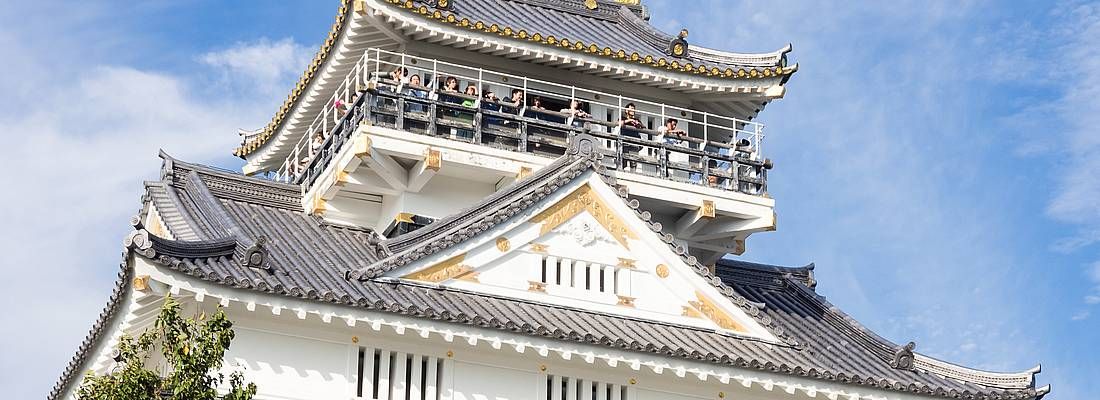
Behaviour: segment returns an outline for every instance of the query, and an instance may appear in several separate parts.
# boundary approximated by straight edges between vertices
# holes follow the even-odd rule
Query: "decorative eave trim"
[[[779,65],[768,67],[758,67],[750,66],[737,68],[698,64],[674,58],[670,59],[663,55],[640,54],[636,52],[628,52],[624,49],[615,49],[595,43],[586,43],[578,39],[560,38],[538,32],[532,32],[520,27],[503,26],[496,23],[481,21],[472,21],[467,18],[459,18],[455,13],[432,9],[426,5],[418,4],[413,0],[382,0],[410,13],[432,21],[465,29],[529,42],[615,60],[642,65],[653,68],[682,73],[705,76],[718,79],[759,79],[779,77],[785,79],[798,68]]]
[[[47,400],[61,400],[63,395],[70,392],[74,384],[78,383],[89,357],[93,356],[92,351],[103,338],[104,333],[116,323],[130,284],[133,269],[128,267],[127,260],[130,253],[124,251],[122,260],[119,265],[120,270],[117,275],[117,279],[107,304],[99,316],[88,334],[82,342],[53,387],[47,396]]]
[[[462,314],[456,315],[383,300],[373,302],[343,293],[313,291],[292,293],[286,287],[273,287],[261,281],[223,277],[201,271],[189,264],[165,258],[159,258],[150,261],[186,275],[220,286],[282,296],[301,301],[355,307],[402,316],[519,333],[574,343],[612,346],[618,349],[765,372],[780,374],[890,391],[956,399],[987,400],[1027,400],[1040,398],[1049,391],[1049,386],[1037,389],[974,391],[942,388],[881,378],[853,376],[824,369],[806,368],[761,360],[647,346],[638,342],[608,342],[578,334],[527,325],[521,326],[509,321]],[[546,356],[552,349],[481,335],[474,332],[433,329],[417,324],[406,324],[389,318],[362,321],[376,331],[383,326],[391,326],[397,333],[410,332],[425,337],[435,334],[450,342],[455,337],[463,337],[468,344],[475,345],[479,342],[489,342],[499,349],[505,344],[519,352],[531,347],[541,356]],[[802,390],[808,394],[827,393],[816,389],[791,386],[771,380],[756,380],[740,375],[736,376],[711,372],[695,371],[690,374],[704,380],[713,378],[724,384],[738,383],[747,388],[756,385],[769,391],[776,387],[785,387],[787,391]],[[593,356],[605,360],[611,368],[621,362],[636,370],[644,365],[655,372],[674,371],[678,377],[688,376],[689,371],[667,365],[644,364],[605,355]],[[362,318],[294,307],[300,319],[315,313],[321,321],[330,322],[343,319],[348,326],[356,326]],[[254,309],[259,302],[240,298],[231,294],[214,293],[205,290],[195,296],[220,298],[219,304],[226,305],[234,301],[246,304],[246,309]],[[575,355],[589,359],[583,354],[572,352],[560,352],[563,359]],[[200,289],[191,285],[188,290]]]
[[[254,152],[266,143],[279,129],[287,116],[295,107],[301,98],[306,94],[316,75],[323,70],[324,65],[328,60],[329,53],[337,43],[346,23],[351,17],[352,7],[349,7],[350,0],[342,0],[335,20],[324,42],[298,81],[296,85],[272,119],[262,130],[243,137],[241,145],[235,149],[234,155],[243,158]]]
[[[907,349],[877,335],[844,312],[813,291],[815,265],[812,263],[802,267],[782,267],[738,261],[738,265],[718,262],[724,271],[722,275],[737,275],[741,284],[763,287],[772,290],[793,290],[803,302],[822,313],[824,322],[843,332],[847,332],[852,342],[867,349],[878,358],[888,362],[896,362],[897,353]],[[910,355],[909,364],[902,369],[919,371],[957,380],[995,388],[1012,389],[1025,389],[1034,387],[1035,375],[1041,371],[1039,365],[1026,371],[1003,373],[977,370],[935,359],[913,351],[910,347],[904,353]],[[901,366],[891,364],[895,369]]]

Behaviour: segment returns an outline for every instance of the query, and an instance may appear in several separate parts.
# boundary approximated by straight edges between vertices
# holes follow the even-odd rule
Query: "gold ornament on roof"
[[[707,297],[702,293],[697,291],[696,293],[697,301],[690,301],[689,304],[697,311],[723,329],[743,332],[746,330],[712,300]]]
[[[462,263],[466,254],[462,253],[438,263],[428,268],[405,275],[403,278],[408,279],[433,283],[437,283],[452,279],[465,277],[466,275],[470,275],[467,280],[476,280],[473,275],[476,275],[470,267]]]
[[[629,248],[628,240],[632,239],[636,240],[638,236],[626,226],[625,220],[615,214],[612,210],[589,185],[585,184],[556,203],[532,218],[533,223],[541,224],[540,235],[545,235],[554,229],[582,212],[587,212],[617,240],[624,247]]]
[[[598,4],[596,0],[585,0],[584,5],[590,10],[596,10],[598,6]]]

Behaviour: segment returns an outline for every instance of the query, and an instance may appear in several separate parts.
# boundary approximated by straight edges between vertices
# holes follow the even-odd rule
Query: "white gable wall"
[[[670,323],[725,330],[737,334],[772,341],[778,340],[696,273],[618,197],[617,193],[590,170],[529,209],[492,229],[442,252],[387,273],[388,277],[409,279],[456,288]],[[535,221],[544,211],[569,200],[578,190],[588,190],[612,216],[609,223],[585,211],[573,215],[546,233],[546,221]],[[626,227],[626,239],[616,237],[604,224]],[[444,273],[448,266],[456,273]],[[705,307],[713,313],[700,312]],[[459,270],[473,272],[462,275]]]

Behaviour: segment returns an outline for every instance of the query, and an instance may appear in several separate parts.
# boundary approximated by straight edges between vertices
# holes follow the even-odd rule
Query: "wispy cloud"
[[[19,112],[0,111],[0,131],[5,132],[6,155],[0,158],[0,171],[17,174],[17,190],[0,197],[0,218],[6,226],[0,230],[0,245],[6,277],[0,284],[5,304],[21,304],[0,316],[0,386],[7,387],[11,398],[38,398],[54,380],[99,311],[109,291],[111,274],[119,260],[120,240],[128,228],[124,222],[138,210],[142,180],[156,178],[159,164],[156,154],[160,148],[187,159],[208,162],[223,161],[236,143],[235,129],[243,124],[257,124],[269,118],[271,100],[255,101],[267,88],[288,87],[292,78],[284,71],[301,68],[298,58],[288,57],[267,59],[269,66],[257,68],[230,61],[237,54],[269,55],[301,47],[286,39],[276,46],[267,41],[238,45],[229,51],[213,53],[202,59],[222,61],[194,65],[211,73],[224,73],[235,82],[249,82],[211,94],[201,83],[180,75],[114,65],[85,65],[79,73],[57,70],[63,67],[46,64],[28,65],[27,84],[35,88],[33,101],[20,105]]]
[[[250,87],[258,98],[284,98],[287,90],[285,83],[286,77],[299,73],[307,65],[313,53],[313,48],[299,44],[289,38],[276,41],[265,39],[248,43],[238,43],[228,48],[202,55],[199,59],[204,63],[221,71],[222,78],[220,83],[236,88]]]

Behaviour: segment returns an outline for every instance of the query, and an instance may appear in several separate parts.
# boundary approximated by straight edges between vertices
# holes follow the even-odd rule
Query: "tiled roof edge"
[[[511,323],[494,318],[462,314],[440,313],[432,309],[423,309],[380,299],[373,302],[346,293],[311,291],[293,292],[292,288],[270,286],[264,282],[219,275],[202,270],[189,261],[167,257],[158,257],[152,261],[190,276],[223,286],[340,305],[361,307],[365,309],[402,315],[501,330],[573,342],[603,345],[627,350],[748,369],[888,390],[947,398],[981,400],[1023,400],[1036,399],[1045,394],[1040,390],[1029,389],[980,392],[951,390],[912,383],[907,384],[890,380],[870,377],[862,378],[828,370],[808,369],[783,363],[713,354],[704,354],[683,349],[666,349],[648,346],[638,342],[610,341],[578,335],[573,335],[567,332]]]
[[[117,275],[117,279],[111,295],[106,306],[100,314],[89,333],[81,343],[76,352],[47,396],[47,400],[61,400],[61,396],[65,394],[71,386],[78,382],[85,365],[92,350],[98,342],[102,341],[102,336],[107,329],[115,323],[126,291],[130,283],[132,271],[128,266],[126,260],[130,252],[123,252],[123,259],[120,263],[120,270]]]
[[[869,350],[876,356],[888,363],[893,359],[896,351],[902,347],[879,335],[808,287],[802,282],[788,277],[784,277],[789,283],[789,287],[793,288],[803,299],[821,310],[825,316],[824,320],[843,332],[848,332],[853,340]],[[1001,373],[978,370],[934,359],[915,352],[914,369],[925,372],[995,389],[1034,389],[1034,375],[1042,369],[1038,367],[1019,372],[1009,373]]]
[[[204,165],[180,161],[161,151],[160,156],[163,160],[162,171],[162,180],[175,187],[181,187],[186,183],[188,174],[195,172],[201,177],[210,192],[217,197],[230,199],[255,204],[297,211],[302,211],[301,196],[301,188],[296,185],[285,184],[263,179],[246,176],[236,172],[224,170]]]
[[[814,273],[816,266],[812,263],[799,267],[793,267],[779,266],[757,263],[740,260],[720,259],[716,264],[717,272],[739,275],[754,278],[749,284],[774,284],[782,285],[782,278],[786,277],[797,280],[811,289],[816,289],[816,280]],[[722,273],[716,273],[720,278]]]
[[[525,42],[587,54],[597,57],[618,60],[660,70],[664,70],[686,75],[695,75],[728,80],[752,80],[777,77],[783,85],[797,69],[797,65],[790,67],[780,64],[754,62],[732,65],[709,65],[699,62],[692,62],[691,55],[683,59],[663,54],[642,54],[624,49],[615,49],[600,43],[589,42],[576,38],[560,38],[540,32],[529,32],[527,27],[501,25],[492,21],[472,21],[467,18],[460,18],[451,12],[443,12],[411,1],[393,0],[383,0],[401,12],[405,12],[435,24],[442,24],[492,35],[514,39]],[[720,52],[712,50],[696,55],[705,60],[715,60],[723,58],[747,56],[764,59],[779,54],[779,61],[789,46],[775,52],[750,55]]]

